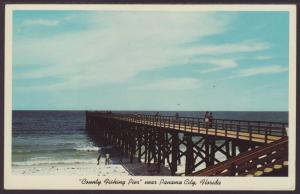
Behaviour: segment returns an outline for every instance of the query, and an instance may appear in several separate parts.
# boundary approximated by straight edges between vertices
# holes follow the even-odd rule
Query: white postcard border
[[[50,189],[103,190],[199,190],[294,190],[295,186],[296,146],[295,147],[296,137],[296,42],[296,5],[122,5],[92,4],[86,5],[80,4],[47,4],[27,4],[21,5],[17,4],[5,6],[5,92],[4,101],[5,99],[4,128],[4,189]],[[12,12],[15,10],[94,10],[155,11],[181,11],[185,12],[190,11],[289,11],[289,22],[290,26],[289,31],[289,177],[167,177],[161,176],[153,177],[145,176],[123,177],[109,177],[127,181],[131,178],[138,180],[154,180],[159,181],[162,179],[173,181],[185,181],[188,179],[192,179],[198,182],[204,179],[214,181],[218,179],[222,185],[202,185],[192,186],[188,184],[178,185],[168,185],[164,184],[154,185],[138,184],[140,185],[111,185],[99,184],[89,185],[81,184],[80,179],[86,178],[90,180],[98,180],[103,182],[107,177],[47,176],[14,176],[11,172],[12,126]]]

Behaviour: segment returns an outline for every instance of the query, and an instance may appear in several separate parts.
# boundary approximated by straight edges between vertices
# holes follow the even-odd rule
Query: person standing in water
[[[105,165],[109,165],[110,163],[110,158],[108,157],[110,157],[108,152],[107,154],[106,152],[105,157]]]
[[[120,153],[119,157],[121,157],[119,159],[120,163],[123,163],[123,151],[121,149]]]
[[[98,155],[99,153],[97,160],[97,165],[101,164],[100,163],[100,160],[102,155],[102,151],[101,146],[98,150]]]

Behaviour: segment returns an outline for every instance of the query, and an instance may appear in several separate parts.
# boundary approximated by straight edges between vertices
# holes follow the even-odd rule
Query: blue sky
[[[131,110],[194,110],[203,111],[207,110],[242,111],[288,111],[288,29],[289,17],[288,12],[182,12],[130,11],[22,11],[18,10],[13,12],[13,109],[64,109]]]

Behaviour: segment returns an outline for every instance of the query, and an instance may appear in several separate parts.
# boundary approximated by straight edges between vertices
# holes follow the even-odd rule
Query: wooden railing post
[[[173,126],[174,130],[175,128],[176,124],[175,126],[176,122],[175,124],[176,120],[174,118],[173,122]]]
[[[252,135],[253,131],[251,126],[249,126],[249,141],[252,142]]]
[[[200,133],[200,119],[198,117],[198,124],[197,122],[198,128],[198,133]]]
[[[210,124],[205,123],[206,136],[208,133],[208,125]]]
[[[282,124],[282,136],[287,136],[285,125],[286,124]]]
[[[192,133],[194,122],[193,118],[190,118],[189,121],[190,130]]]
[[[212,121],[212,128],[214,128],[215,136],[217,136],[217,132],[216,123],[215,126],[213,122],[217,122],[216,121]]]
[[[265,129],[265,135],[264,133],[265,137],[264,139],[265,143],[267,143],[267,137],[268,133],[266,132],[268,132],[268,128]]]
[[[224,130],[224,118],[222,121],[222,127]]]

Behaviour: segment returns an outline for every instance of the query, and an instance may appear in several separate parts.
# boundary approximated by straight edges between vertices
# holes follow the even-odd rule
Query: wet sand
[[[37,176],[80,176],[84,175],[89,176],[170,176],[171,173],[167,167],[161,167],[160,173],[157,173],[156,168],[154,164],[148,165],[144,163],[140,163],[135,159],[132,164],[128,159],[124,159],[122,163],[118,161],[117,162],[113,161],[108,165],[105,165],[105,161],[104,158],[100,160],[100,164],[98,166],[95,158],[95,163],[63,164],[45,164],[33,166],[31,165],[25,166],[27,165],[18,165],[12,167],[12,175]]]

